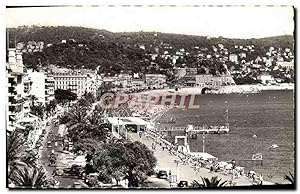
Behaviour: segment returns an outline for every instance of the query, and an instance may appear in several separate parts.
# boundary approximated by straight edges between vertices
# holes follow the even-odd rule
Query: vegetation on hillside
[[[173,65],[170,58],[167,59],[160,56],[167,51],[169,55],[174,55],[179,49],[185,49],[189,54],[179,58],[176,62],[176,67],[197,67],[200,71],[205,72],[200,68],[209,68],[210,73],[224,72],[224,66],[208,60],[199,60],[196,56],[200,51],[205,54],[209,54],[213,53],[212,47],[221,44],[231,53],[237,52],[234,46],[239,45],[246,46],[255,44],[255,51],[248,54],[246,58],[253,60],[258,56],[264,56],[270,47],[279,48],[289,48],[293,51],[293,37],[288,35],[258,39],[230,39],[221,37],[215,38],[208,38],[204,36],[197,36],[150,32],[137,32],[115,33],[103,30],[79,27],[53,26],[48,27],[32,26],[24,26],[9,29],[10,45],[20,42],[24,42],[25,47],[29,40],[31,43],[40,41],[44,41],[43,52],[24,52],[24,64],[28,67],[36,68],[40,66],[46,67],[50,64],[71,68],[81,68],[96,69],[99,65],[99,72],[113,75],[122,72],[130,73],[134,72],[153,73],[161,72],[171,77]],[[150,56],[154,54],[159,55],[153,60]],[[66,43],[61,42],[66,39]]]

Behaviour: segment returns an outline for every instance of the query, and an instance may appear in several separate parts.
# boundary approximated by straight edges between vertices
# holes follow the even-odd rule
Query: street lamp
[[[205,138],[204,131],[202,136],[203,142],[202,151],[204,154],[205,150]]]
[[[176,164],[176,182],[180,181],[179,180],[179,163],[180,161],[177,157],[174,161]]]
[[[125,137],[127,141],[127,135],[128,131],[126,126],[124,126],[125,128]]]
[[[120,127],[119,122],[120,118],[118,118],[118,128],[117,126],[118,132],[118,136],[119,138],[119,133]]]

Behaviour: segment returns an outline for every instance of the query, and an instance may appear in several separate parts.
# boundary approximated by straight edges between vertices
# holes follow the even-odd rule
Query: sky
[[[191,7],[187,6],[167,7],[161,7],[157,6],[153,7],[146,6],[140,7],[126,7],[118,6],[114,7],[104,6],[99,6],[95,7],[89,6],[83,6],[79,7],[33,7],[11,8],[6,8],[6,27],[15,27],[25,25],[59,26],[63,25],[68,26],[78,26],[109,30],[114,32],[150,31],[182,34],[208,36],[216,37],[221,36],[228,38],[258,38],[289,34],[292,35],[294,30],[294,15],[293,8],[288,6],[284,7],[277,6],[273,7],[238,6],[232,7]]]

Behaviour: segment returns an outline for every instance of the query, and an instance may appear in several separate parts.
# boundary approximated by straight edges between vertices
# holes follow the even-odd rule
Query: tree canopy
[[[76,100],[77,98],[77,94],[74,93],[69,90],[56,89],[54,93],[55,93],[55,98],[58,102],[71,101]]]

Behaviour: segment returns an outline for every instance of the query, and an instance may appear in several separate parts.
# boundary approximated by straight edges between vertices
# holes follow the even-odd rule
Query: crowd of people
[[[222,161],[218,161],[217,158],[213,160],[194,156],[180,148],[182,147],[177,144],[171,143],[165,139],[163,133],[155,131],[148,131],[146,137],[153,139],[152,145],[152,149],[155,150],[159,146],[162,151],[168,151],[170,155],[177,156],[180,161],[182,165],[189,165],[197,172],[199,172],[201,168],[209,169],[209,173],[219,173],[224,175],[228,175],[232,176],[232,179],[237,179],[241,177],[247,177],[252,180],[253,180],[253,184],[263,184],[263,175],[257,175],[254,171],[250,171],[246,174],[244,167],[238,166],[237,167],[235,159],[227,162]]]

